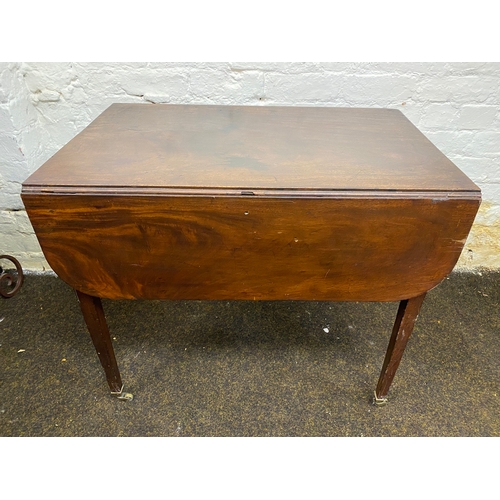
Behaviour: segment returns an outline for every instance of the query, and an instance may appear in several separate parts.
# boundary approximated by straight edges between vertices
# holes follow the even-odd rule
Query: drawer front
[[[318,300],[393,301],[416,296],[434,287],[451,272],[458,259],[478,208],[479,199],[321,198],[296,198],[172,196],[115,196],[24,194],[23,200],[44,253],[53,270],[72,287],[88,294],[105,298],[175,299]]]

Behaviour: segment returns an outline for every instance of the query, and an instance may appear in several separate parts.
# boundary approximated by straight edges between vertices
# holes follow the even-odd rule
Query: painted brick
[[[401,62],[397,63],[385,62],[370,62],[368,63],[358,63],[356,70],[362,72],[371,73],[375,73],[410,74],[408,75],[423,76],[432,75],[440,78],[452,76],[473,76],[478,75],[497,76],[500,65],[496,63],[466,62],[445,63],[413,62]]]
[[[7,181],[20,183],[24,181],[26,177],[25,170],[25,162],[12,162],[0,160],[0,166],[2,173],[4,177]],[[0,155],[2,155],[1,147],[0,149]]]
[[[33,230],[25,211],[0,211],[0,234],[2,234],[2,251],[9,254],[14,255],[19,252],[34,252],[39,253],[41,250],[37,239],[33,237]],[[25,235],[28,237],[20,238],[18,235]]]
[[[10,169],[19,168],[24,162],[24,157],[15,138],[4,134],[0,132],[0,164],[2,169],[2,173],[8,178],[11,178],[8,172],[10,173]]]
[[[13,81],[15,77],[16,73],[16,65],[11,64],[7,63],[0,63],[0,104],[7,103],[11,97],[13,92]]]
[[[490,227],[495,227],[496,223],[500,217],[500,204],[484,202],[481,208],[476,217],[475,223],[479,225]]]
[[[245,103],[249,101],[255,101],[263,97],[264,91],[264,76],[259,72],[254,71],[236,72],[231,72],[216,70],[197,70],[192,72],[190,83],[190,91],[197,100],[227,104]]]
[[[146,63],[124,63],[124,69],[129,65],[134,69],[144,69],[150,71],[165,69],[183,70],[206,69],[228,69],[231,63],[223,62],[150,62]],[[91,68],[94,66],[91,62]]]
[[[74,78],[76,73],[72,63],[26,63],[21,66],[21,71],[26,85],[31,94],[45,90],[54,91],[59,87],[69,85]]]
[[[482,75],[493,76],[497,77],[500,69],[500,63],[476,62],[455,62],[451,63],[446,63],[445,66],[450,74],[457,76],[469,76]]]
[[[41,252],[37,239],[32,237],[20,238],[20,232],[17,227],[7,228],[7,231],[0,226],[0,231],[2,231],[2,251],[9,255],[15,255],[21,252],[34,252],[38,253]]]
[[[441,130],[455,127],[459,114],[459,109],[453,105],[448,103],[439,104],[433,103],[425,107],[425,110],[420,121],[420,125],[422,129],[439,129]]]
[[[174,71],[158,71],[156,72],[140,72],[134,75],[134,78],[129,77],[121,81],[119,85],[128,95],[143,97],[146,94],[159,94],[169,96],[172,102],[183,98],[187,95],[189,80],[187,75],[179,74]]]
[[[13,133],[13,129],[11,116],[10,111],[7,107],[2,107],[2,105],[0,105],[0,134],[11,134]]]
[[[272,103],[289,104],[294,104],[332,102],[338,99],[341,93],[344,83],[344,79],[340,76],[329,74],[318,74],[310,73],[305,75],[299,74],[292,74],[270,73],[265,75],[265,99]]]
[[[493,155],[497,156],[500,155],[500,130],[487,130],[485,131],[480,131],[474,134],[464,150],[465,154],[472,156],[488,156]]]
[[[15,96],[9,103],[9,109],[10,109],[12,125],[14,129],[14,134],[16,135],[18,143],[22,141],[22,137],[25,131],[30,127],[36,126],[38,123],[38,116],[34,107],[28,95],[18,95],[21,89],[17,89]]]
[[[24,206],[20,197],[21,186],[15,183],[8,183],[6,186],[6,190],[4,190],[0,184],[0,211],[9,210],[23,210]],[[12,227],[12,231],[17,234],[18,233],[16,229]],[[0,240],[4,237],[0,229]],[[16,186],[14,189],[11,185]]]
[[[361,74],[365,74],[369,75],[374,74],[405,75],[421,76],[422,75],[431,75],[443,77],[447,74],[447,69],[442,63],[410,62],[400,62],[396,63],[386,62],[365,62],[363,63],[358,63],[351,69]]]
[[[262,63],[256,62],[253,63],[231,62],[228,66],[231,71],[256,71],[291,75],[289,74],[303,74],[323,72],[327,68],[332,67],[324,63],[316,63],[296,62],[286,63],[266,62]],[[333,63],[333,65],[337,65],[338,68],[342,67],[342,63]]]
[[[452,76],[440,78],[435,76],[427,77],[419,84],[416,95],[416,99],[425,102],[451,102],[459,104],[482,103],[489,103],[493,104],[498,102],[498,95],[500,82],[498,77],[472,75],[464,77]]]
[[[411,76],[387,75],[349,75],[343,77],[343,81],[341,94],[346,103],[353,106],[362,106],[393,107],[402,103],[410,99],[414,95],[417,80]]]
[[[418,128],[420,128],[420,123],[422,116],[425,111],[419,104],[415,102],[411,99],[410,99],[398,105],[391,107],[398,109]]]
[[[442,152],[446,155],[464,155],[470,143],[474,136],[474,132],[468,131],[438,130],[440,131],[432,130],[427,130],[422,127],[421,130],[428,139]]]
[[[498,267],[498,242],[500,239],[500,228],[497,226],[486,226],[475,224],[470,233],[461,256],[457,264],[457,269],[462,269],[466,270],[478,268],[494,269]]]
[[[480,185],[487,183],[500,183],[500,157],[492,158],[476,158],[466,157],[459,155],[450,155],[447,156],[467,175],[475,182]]]
[[[40,91],[38,91],[33,94],[32,98],[34,102],[55,102],[59,101],[61,97],[61,93],[57,91],[44,89],[46,90]]]
[[[466,105],[460,108],[460,114],[457,126],[461,129],[477,130],[490,128],[493,124],[497,116],[500,115],[500,111],[498,106]]]
[[[481,184],[481,188],[483,197],[483,203],[489,204],[494,203],[498,203],[497,199],[500,200],[500,182],[491,183],[493,182],[486,182]],[[499,225],[500,228],[500,224]]]
[[[37,252],[30,252],[18,251],[14,252],[10,251],[8,254],[13,256],[18,259],[25,273],[35,274],[39,274],[57,276],[51,269],[44,256],[41,250]]]
[[[19,194],[22,181],[113,102],[156,102],[229,104],[393,107],[401,110],[440,149],[447,155],[482,188],[484,201],[460,265],[465,267],[486,266],[500,268],[500,163],[500,63],[376,63],[294,62],[288,63],[204,62],[168,63],[0,63],[0,212],[0,235],[18,255],[22,255],[28,269],[42,269],[46,264],[25,214]]]

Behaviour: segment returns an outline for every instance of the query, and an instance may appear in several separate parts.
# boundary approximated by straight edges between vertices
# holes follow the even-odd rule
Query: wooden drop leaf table
[[[58,276],[77,291],[82,312],[112,392],[126,399],[100,299],[388,301],[401,301],[375,394],[375,402],[383,405],[426,293],[442,281],[454,269],[480,204],[481,190],[433,145],[400,111],[388,109],[357,109],[309,107],[113,104],[25,181],[21,196],[47,261]]]

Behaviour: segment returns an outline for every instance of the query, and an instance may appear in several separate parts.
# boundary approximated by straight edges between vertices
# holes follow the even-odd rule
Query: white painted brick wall
[[[498,106],[492,105],[463,105],[460,109],[457,125],[459,129],[466,130],[474,130],[489,129],[493,126],[498,113]]]
[[[484,201],[459,266],[466,268],[500,268],[500,63],[242,63],[0,63],[0,251],[17,256],[26,269],[42,269],[46,264],[23,208],[19,195],[22,181],[113,102],[197,103],[255,105],[300,105],[366,107],[390,107],[399,109],[439,148],[482,188]]]

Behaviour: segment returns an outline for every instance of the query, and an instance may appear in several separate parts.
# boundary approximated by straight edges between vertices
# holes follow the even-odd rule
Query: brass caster
[[[117,396],[117,399],[122,400],[129,401],[133,400],[133,394],[129,393],[122,393],[121,395]]]
[[[117,397],[117,399],[122,400],[129,401],[133,400],[133,394],[123,392],[124,385],[123,387],[123,384],[119,392],[113,392],[112,390],[111,394]]]
[[[375,406],[382,407],[386,405],[388,401],[388,398],[386,397],[382,398],[378,398],[375,390],[374,393],[373,403]]]

